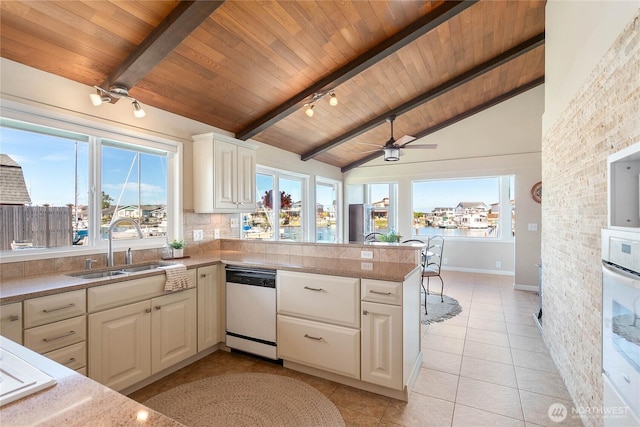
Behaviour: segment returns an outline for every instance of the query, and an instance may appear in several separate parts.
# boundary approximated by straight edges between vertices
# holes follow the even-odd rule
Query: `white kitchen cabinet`
[[[219,289],[218,275],[219,269],[219,265],[213,265],[197,268],[197,294],[198,316],[198,323],[197,327],[198,333],[198,352],[202,351],[215,345],[220,341],[219,328],[220,330]]]
[[[232,137],[209,133],[193,136],[193,169],[194,211],[199,213],[234,212],[250,212],[255,210],[256,186],[255,182],[257,145],[233,139]]]
[[[86,366],[86,344],[87,334],[86,311],[86,291],[83,289],[25,300],[23,305],[24,313],[24,321],[23,342],[24,346],[42,354],[56,361],[72,353],[76,355],[72,369],[81,369]]]
[[[403,342],[402,331],[402,306],[367,302],[362,301],[361,327],[362,347],[362,364],[361,372],[362,380],[379,385],[396,389],[402,389],[403,372],[402,347]]]
[[[22,310],[22,302],[17,302],[15,303],[7,304],[0,306],[0,335],[1,335],[19,344],[23,344],[23,338],[22,334],[23,330],[22,321],[23,321]]]
[[[151,361],[150,357],[151,347],[150,335],[151,331],[151,301],[147,300],[88,315],[89,333],[89,377],[115,390],[121,390],[128,386],[144,379],[151,375]]]
[[[197,348],[196,317],[196,289],[189,289],[95,313],[89,314],[89,377],[115,390],[121,390],[189,357],[195,355]]]
[[[151,350],[151,362],[152,374],[160,371],[196,354],[197,350],[196,311],[196,289],[190,289],[185,291],[170,294],[152,299]]]

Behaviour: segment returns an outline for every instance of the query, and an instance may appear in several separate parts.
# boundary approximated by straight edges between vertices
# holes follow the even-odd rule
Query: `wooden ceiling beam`
[[[314,84],[283,103],[263,116],[257,119],[235,134],[235,137],[241,140],[246,140],[254,136],[298,110],[317,93],[324,93],[347,81],[391,54],[422,36],[476,3],[479,0],[465,0],[463,1],[446,1],[441,5],[399,32]]]
[[[306,161],[315,157],[351,139],[384,123],[392,115],[399,116],[468,82],[526,53],[544,44],[545,38],[544,33],[541,33],[528,40],[481,64],[454,78],[449,80],[434,88],[402,104],[398,107],[374,118],[363,124],[306,153],[302,154],[301,159]]]
[[[172,51],[219,7],[225,2],[221,1],[180,1],[167,17],[149,34],[141,44],[137,46],[109,77],[102,83],[101,87],[108,90],[112,85],[120,85],[129,89],[134,86]]]
[[[419,132],[414,135],[416,139],[413,142],[445,128],[505,101],[540,85],[544,83],[544,77],[540,77],[528,83],[506,93],[498,96],[482,104],[442,122],[436,125],[430,127]],[[379,151],[349,164],[341,168],[341,172],[346,172],[364,164],[379,157],[383,154],[382,150]]]

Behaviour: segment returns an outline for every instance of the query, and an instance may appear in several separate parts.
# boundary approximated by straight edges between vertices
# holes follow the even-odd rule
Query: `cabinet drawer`
[[[163,294],[166,277],[163,273],[160,275],[137,279],[130,280],[102,286],[93,287],[88,289],[87,300],[88,312],[91,313],[125,305],[159,296]]]
[[[80,316],[75,318],[69,319],[30,329],[24,330],[24,345],[33,350],[40,353],[44,353],[86,340],[86,325],[85,316]]]
[[[277,320],[278,335],[277,339],[278,345],[278,357],[287,360],[354,378],[360,379],[360,330],[325,324],[312,321],[292,318],[285,316],[278,315]]]
[[[403,284],[400,282],[396,282],[366,279],[362,279],[361,284],[362,300],[367,301],[384,303],[385,304],[402,305],[402,288]]]
[[[82,342],[43,354],[48,358],[57,362],[73,370],[77,370],[86,366],[86,342]]]
[[[285,271],[278,271],[277,279],[278,307],[278,313],[346,326],[359,328],[360,316],[359,312],[360,302],[359,279],[333,276],[329,276]]]
[[[74,291],[26,300],[24,304],[25,317],[24,322],[25,329],[58,321],[78,316],[86,313],[86,295],[85,290]]]

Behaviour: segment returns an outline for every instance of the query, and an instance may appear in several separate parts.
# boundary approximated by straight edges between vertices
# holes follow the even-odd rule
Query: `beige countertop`
[[[181,426],[183,425],[133,400],[47,358],[9,340],[2,338],[2,347],[55,379],[58,383],[46,389],[0,407],[0,423],[4,426],[86,426],[115,425]]]
[[[189,269],[219,263],[311,273],[390,281],[403,281],[417,266],[413,264],[336,258],[316,257],[284,254],[242,252],[238,251],[219,251],[211,253],[188,257],[183,259],[169,260],[169,262],[184,263]],[[63,273],[36,275],[17,279],[3,280],[0,284],[0,304],[10,303],[57,293],[81,289],[161,274],[165,274],[160,270],[151,270],[112,278],[84,279]]]

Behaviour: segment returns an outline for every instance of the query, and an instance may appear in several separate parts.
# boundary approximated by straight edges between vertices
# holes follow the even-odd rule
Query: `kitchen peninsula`
[[[371,247],[362,245],[297,244],[268,242],[248,242],[229,239],[215,242],[213,247],[191,249],[190,257],[182,260],[199,288],[197,271],[225,264],[271,268],[282,272],[317,278],[347,277],[356,279],[358,299],[354,300],[355,320],[350,329],[358,341],[351,356],[355,364],[350,375],[337,374],[331,362],[306,360],[294,351],[284,357],[284,366],[377,393],[408,401],[410,391],[422,361],[420,346],[420,276],[419,262],[420,246]],[[164,276],[163,271],[146,271],[129,275],[87,280],[71,276],[64,270],[44,275],[3,278],[0,290],[0,304],[4,307],[26,304],[27,300],[73,291],[88,292],[93,289],[140,279],[151,279]],[[18,419],[27,407],[38,408],[32,410],[40,413],[63,410],[50,402],[48,397],[63,392],[66,381],[77,382],[101,391],[101,399],[78,399],[79,407],[91,412],[93,405],[109,408],[102,399],[119,400],[128,398],[65,368],[64,380],[44,391],[0,408],[0,417],[4,420]],[[114,390],[128,393],[179,368],[219,349],[224,349],[224,268],[216,268],[215,289],[217,339],[215,344],[201,351],[199,345],[197,352],[172,368],[161,369],[145,381]],[[330,317],[322,322],[316,321],[302,313],[283,313],[290,325],[312,324],[330,329],[337,329]],[[394,340],[382,343],[377,337],[385,336],[385,331],[369,329],[375,327],[388,327]],[[41,369],[55,377],[57,364],[39,356],[48,362]],[[360,259],[361,250],[372,250],[374,259]],[[394,366],[377,366],[372,360],[386,360]],[[140,411],[140,405],[131,401],[132,410]],[[31,271],[23,265],[9,270]],[[134,415],[128,413],[119,415],[124,421]],[[150,255],[135,258],[157,261]],[[171,425],[161,419],[153,425]],[[157,417],[149,409],[148,417]],[[115,404],[121,408],[128,408],[123,404]],[[84,320],[92,315],[82,314]],[[381,352],[373,357],[372,351]],[[290,338],[284,338],[291,344]]]

